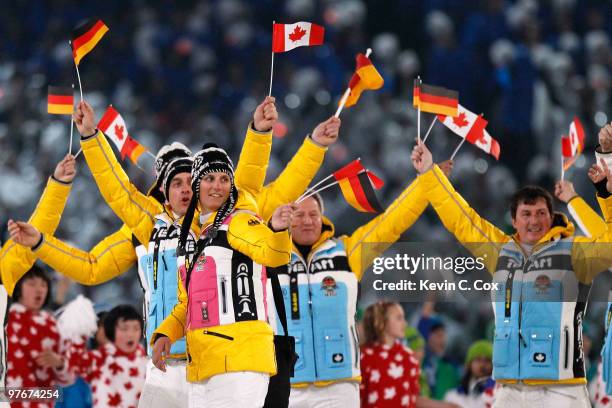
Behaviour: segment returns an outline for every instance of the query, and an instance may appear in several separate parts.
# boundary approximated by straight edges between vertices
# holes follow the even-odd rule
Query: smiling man
[[[536,402],[544,406],[567,407],[589,407],[582,343],[582,320],[586,307],[586,297],[595,276],[611,265],[609,246],[601,244],[612,241],[611,215],[612,199],[599,197],[608,224],[604,232],[593,237],[575,236],[573,225],[564,214],[553,212],[552,196],[543,188],[532,186],[524,187],[512,196],[510,208],[515,235],[508,235],[478,215],[458,193],[440,169],[432,163],[431,154],[425,145],[419,143],[413,151],[412,160],[416,170],[420,173],[421,191],[427,191],[427,197],[446,228],[475,255],[486,258],[485,265],[501,289],[492,293],[495,316],[495,331],[493,353],[493,378],[503,386],[496,392],[495,407],[532,407]],[[556,184],[555,196],[572,206],[579,219],[588,220],[598,216],[576,194],[570,182],[563,181]],[[603,170],[609,177],[610,171],[602,161]],[[612,183],[608,183],[607,190],[612,190]]]

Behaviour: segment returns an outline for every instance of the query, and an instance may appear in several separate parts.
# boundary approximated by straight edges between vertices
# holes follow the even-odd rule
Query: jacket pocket
[[[234,337],[220,333],[211,331],[205,329],[203,332],[204,335],[208,335],[224,339],[229,341],[233,341],[234,339]]]
[[[345,335],[342,331],[335,329],[324,330],[324,349],[325,365],[331,368],[340,368],[347,365],[347,360],[350,360],[350,355],[347,355],[347,340]]]
[[[493,354],[495,357],[493,360],[493,365],[497,367],[503,367],[508,365],[508,360],[510,353],[509,349],[512,332],[512,327],[501,327],[495,329],[494,343],[494,347]]]
[[[529,341],[529,361],[531,366],[536,367],[547,367],[551,365],[552,357],[552,347],[554,334],[554,330],[551,328],[533,328],[530,330]]]
[[[206,327],[219,325],[219,307],[216,289],[203,289],[190,295],[189,302],[189,315],[188,328],[195,329],[202,327]]]

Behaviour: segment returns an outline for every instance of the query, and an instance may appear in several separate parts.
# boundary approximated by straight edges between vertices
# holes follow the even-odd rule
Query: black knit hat
[[[201,179],[207,174],[218,172],[226,173],[230,177],[231,185],[230,193],[228,198],[217,211],[213,224],[207,233],[207,240],[209,241],[215,237],[219,228],[224,220],[232,211],[238,196],[238,192],[234,183],[234,169],[233,162],[224,150],[212,143],[206,143],[200,151],[195,154],[191,171],[193,196],[184,218],[179,241],[179,246],[184,247],[187,239],[187,235],[191,226],[199,198],[200,186]]]
[[[172,180],[177,174],[184,173],[191,173],[193,160],[191,157],[179,157],[169,162],[160,178],[161,178],[161,187],[164,193],[166,200],[169,200],[169,192],[170,184]]]
[[[164,179],[170,163],[179,158],[187,158],[191,157],[192,153],[186,146],[178,142],[173,142],[172,144],[163,146],[158,152],[155,161],[155,168],[156,182],[149,190],[148,194],[152,196],[161,203],[164,204],[166,198],[159,188],[163,188],[167,196],[167,190],[163,187]],[[172,176],[173,177],[180,172],[175,172]],[[166,181],[169,183],[171,178]],[[188,172],[191,170],[185,170]]]

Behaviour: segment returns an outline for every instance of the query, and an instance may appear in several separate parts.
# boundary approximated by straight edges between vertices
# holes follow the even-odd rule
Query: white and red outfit
[[[361,365],[362,381],[360,387],[361,407],[368,408],[391,408],[404,407],[415,408],[420,389],[419,383],[420,369],[418,360],[414,357],[414,352],[397,341],[391,346],[378,343],[362,346],[360,359]]]
[[[52,314],[46,311],[42,310],[36,312],[27,310],[21,303],[13,303],[9,309],[7,332],[7,366],[6,387],[52,387],[58,385],[69,385],[74,379],[69,373],[66,362],[60,371],[50,368],[44,368],[37,365],[35,360],[43,350],[49,349],[58,354],[62,355],[60,334],[59,334],[56,321]],[[48,402],[26,401],[22,402],[12,402],[10,407],[19,407],[44,408],[53,406],[55,402]]]
[[[593,388],[591,390],[593,397],[593,408],[612,408],[612,397],[606,394],[606,385],[603,380],[602,371],[602,364],[601,360],[598,364],[596,379],[595,377],[594,381],[595,383]]]
[[[136,408],[144,385],[147,360],[144,348],[139,344],[133,352],[127,353],[120,350],[110,341],[97,350],[87,350],[84,341],[77,343],[68,343],[70,347],[68,352],[70,369],[82,377],[91,385],[94,407],[109,407]]]

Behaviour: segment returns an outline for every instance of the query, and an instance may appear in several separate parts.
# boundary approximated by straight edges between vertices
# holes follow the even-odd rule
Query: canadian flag
[[[129,156],[132,162],[136,165],[138,159],[147,149],[135,140],[129,136],[125,122],[119,113],[111,106],[109,106],[98,124],[98,129],[102,131],[115,145],[121,154],[121,159],[124,160],[126,156]]]
[[[448,128],[456,134],[493,156],[498,160],[499,159],[500,149],[499,143],[484,129],[489,122],[481,116],[470,111],[458,103],[458,111],[456,117],[441,115],[437,115],[438,120],[444,124]]]
[[[562,136],[562,152],[564,164],[563,164],[565,171],[569,168],[577,158],[584,148],[584,140],[585,136],[583,126],[576,116],[572,122],[571,122],[568,136]]]
[[[308,22],[299,22],[292,24],[273,24],[273,52],[285,52],[301,46],[309,46],[322,45],[324,40],[324,29],[322,26]]]

